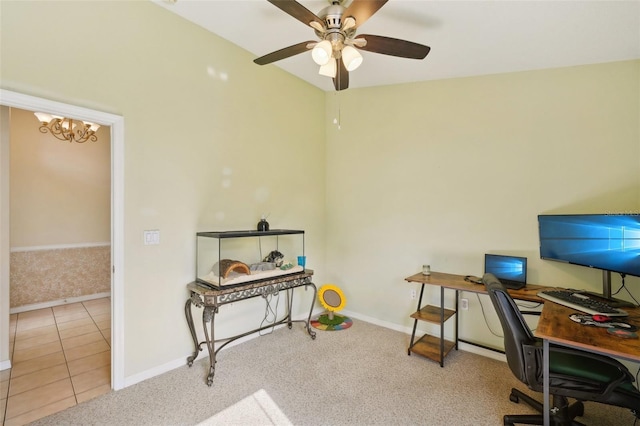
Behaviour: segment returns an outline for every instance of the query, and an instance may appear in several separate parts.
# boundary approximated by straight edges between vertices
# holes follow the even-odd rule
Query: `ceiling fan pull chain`
[[[333,123],[334,124],[338,126],[338,130],[341,130],[341,107],[339,91],[337,91],[336,90],[335,95],[337,98],[338,111],[337,118],[334,118]]]

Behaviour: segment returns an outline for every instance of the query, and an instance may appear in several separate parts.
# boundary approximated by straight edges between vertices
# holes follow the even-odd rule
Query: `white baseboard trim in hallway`
[[[90,295],[61,299],[57,300],[34,304],[26,305],[10,309],[10,314],[14,314],[24,312],[68,304],[76,303],[81,302],[108,297],[112,297],[110,292],[104,292]]]

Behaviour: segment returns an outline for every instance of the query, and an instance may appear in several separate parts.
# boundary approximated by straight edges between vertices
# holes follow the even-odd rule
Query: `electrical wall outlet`
[[[416,299],[417,295],[416,290],[414,289],[412,289],[410,294],[411,300]]]
[[[468,300],[469,299],[463,298],[461,299],[460,300],[460,309],[464,310],[468,310],[469,307]]]

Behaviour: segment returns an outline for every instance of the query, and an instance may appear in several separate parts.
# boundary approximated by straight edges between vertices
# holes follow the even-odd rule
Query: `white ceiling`
[[[431,51],[424,60],[405,59],[362,51],[364,61],[360,68],[350,73],[350,88],[356,88],[431,80],[636,59],[640,58],[640,0],[621,1],[547,0],[530,1],[514,0],[487,1],[483,0],[467,1],[391,0],[358,29],[358,34],[373,34],[403,39],[431,46]],[[176,0],[151,0],[156,4],[197,24],[259,57],[276,50],[308,40],[317,40],[313,30],[264,0]],[[277,66],[326,91],[334,90],[332,80],[317,74],[318,68],[308,52],[264,66]],[[328,4],[327,0],[299,0],[301,4],[316,14]]]

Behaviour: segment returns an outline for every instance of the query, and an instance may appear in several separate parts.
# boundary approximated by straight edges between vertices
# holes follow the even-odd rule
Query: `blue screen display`
[[[636,276],[640,276],[640,214],[633,214],[607,215],[538,215],[540,243],[540,256],[544,259],[556,260],[589,267]]]
[[[485,254],[485,273],[491,273],[499,279],[504,279],[519,282],[526,283],[527,262],[527,258],[519,257],[487,254]]]

